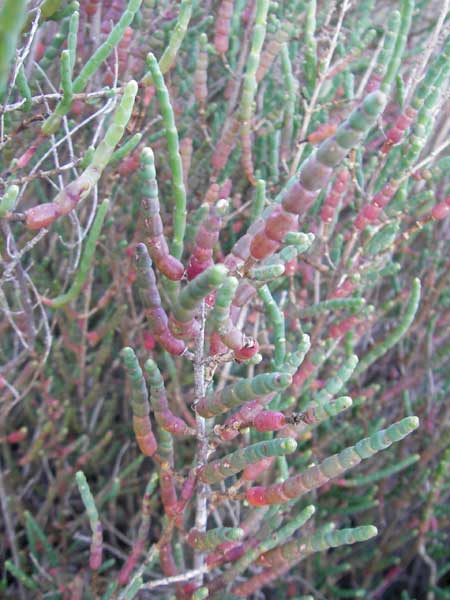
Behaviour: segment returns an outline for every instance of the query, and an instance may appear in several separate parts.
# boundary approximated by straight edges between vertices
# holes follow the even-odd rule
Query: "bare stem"
[[[195,395],[197,401],[204,397],[206,391],[205,383],[204,349],[205,327],[205,304],[203,301],[200,311],[200,331],[195,343],[194,360],[194,373]],[[198,481],[195,524],[196,529],[201,532],[206,531],[207,515],[208,485]],[[197,443],[196,466],[200,467],[207,463],[208,447],[208,439],[206,423],[206,419],[197,414],[196,416],[197,432]],[[195,581],[201,586],[203,579],[204,553],[197,551],[194,557],[194,568],[200,571]]]
[[[152,589],[174,583],[178,583],[186,581],[202,575],[207,571],[208,567],[205,565],[200,568],[194,569],[186,572],[182,574],[163,578],[148,583],[144,585],[141,589]]]

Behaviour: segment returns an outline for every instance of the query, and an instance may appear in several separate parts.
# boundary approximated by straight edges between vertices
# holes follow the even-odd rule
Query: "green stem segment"
[[[417,278],[413,281],[410,294],[404,315],[397,327],[380,343],[378,344],[362,358],[355,372],[358,375],[365,372],[370,365],[383,355],[403,337],[411,325],[413,321],[419,305],[421,293],[421,281]]]
[[[314,400],[320,406],[324,406],[338,393],[339,393],[345,384],[350,378],[354,371],[358,363],[358,357],[355,355],[351,355],[344,363],[335,376],[329,379],[324,386],[316,396]]]
[[[211,322],[214,330],[219,336],[223,344],[234,351],[235,360],[247,360],[255,355],[259,347],[256,341],[252,338],[246,336],[239,327],[235,325],[231,316],[231,308],[234,296],[238,286],[238,279],[229,275],[218,289],[215,303],[210,315]]]
[[[186,347],[185,343],[181,340],[174,337],[168,327],[168,317],[161,303],[161,299],[156,282],[155,274],[152,267],[152,263],[146,245],[140,242],[136,248],[137,285],[139,294],[151,331],[155,337],[168,352],[175,355],[180,355],[185,351]]]
[[[73,94],[81,93],[85,88],[89,80],[99,68],[103,61],[105,61],[119,43],[123,36],[127,27],[130,25],[140,7],[142,0],[130,0],[128,4],[127,8],[116,25],[111,31],[104,43],[100,45],[94,53],[85,64],[73,83]]]
[[[187,536],[187,542],[194,548],[204,552],[211,551],[219,545],[226,542],[238,541],[244,537],[244,532],[241,528],[220,527],[204,532],[200,532],[196,529],[192,529]]]
[[[104,137],[94,152],[90,163],[83,173],[74,181],[69,184],[56,196],[52,202],[41,204],[25,211],[25,223],[28,229],[40,229],[49,225],[58,218],[71,212],[81,200],[85,198],[92,190],[99,180],[103,171],[109,162],[115,147],[122,137],[131,115],[137,90],[137,83],[132,80],[126,85],[122,99],[114,115],[112,124],[108,128]]]
[[[373,525],[360,526],[360,527],[329,531],[321,531],[309,536],[293,540],[262,555],[258,558],[258,562],[264,566],[269,567],[274,567],[289,564],[293,560],[298,561],[300,556],[305,557],[310,554],[341,546],[365,541],[377,535],[378,531]]]
[[[268,552],[282,543],[290,537],[308,521],[312,517],[315,512],[315,506],[309,505],[277,531],[273,532],[255,547],[248,550],[244,556],[234,563],[230,569],[225,574],[223,579],[226,583],[233,582],[239,574],[243,573],[250,565],[254,564],[257,558],[262,554]]]
[[[202,481],[209,484],[215,484],[244,470],[247,465],[255,463],[265,458],[280,456],[294,452],[297,448],[297,444],[295,440],[290,438],[282,438],[260,442],[238,450],[222,458],[212,462],[202,468],[199,476]]]
[[[291,384],[292,378],[290,374],[274,372],[275,373],[265,373],[257,375],[251,379],[242,379],[236,383],[227,386],[220,391],[211,393],[200,400],[196,406],[197,413],[206,418],[217,416],[230,410],[235,407],[247,402],[287,388]]]
[[[412,20],[412,15],[415,3],[414,0],[402,0],[400,17],[401,16],[400,24],[394,48],[382,82],[380,88],[384,92],[388,92],[397,74],[405,47]]]
[[[3,101],[5,93],[11,64],[14,58],[20,32],[26,17],[26,10],[27,0],[5,0],[0,11],[0,102]]]
[[[247,598],[263,586],[268,584],[288,571],[295,565],[312,553],[326,550],[347,544],[353,544],[357,542],[363,542],[377,535],[377,528],[371,525],[365,525],[358,527],[334,531],[334,527],[325,527],[319,532],[311,536],[290,542],[259,559],[263,564],[266,557],[268,562],[276,564],[272,567],[255,575],[243,583],[236,586],[232,591],[240,598]]]
[[[199,331],[199,325],[195,318],[203,300],[210,294],[220,286],[227,276],[228,271],[224,265],[215,265],[200,274],[186,285],[181,292],[173,307],[173,312],[170,317],[169,322],[170,329],[175,336],[182,339],[191,339],[197,335]]]
[[[302,474],[288,479],[281,483],[265,487],[261,486],[250,488],[246,493],[246,499],[252,505],[261,506],[273,504],[285,503],[323,485],[333,478],[338,476],[357,465],[363,460],[388,447],[393,443],[402,439],[418,427],[420,420],[416,417],[408,417],[383,430],[379,431],[367,438],[362,439],[354,446],[349,447],[337,454],[330,456],[318,465],[311,466]]]
[[[149,415],[150,411],[150,407],[148,399],[148,393],[143,373],[133,349],[129,347],[122,348],[121,354],[131,385],[131,406],[133,414],[133,427],[138,445],[142,453],[147,456],[152,456],[156,451],[157,447],[157,443],[153,433]]]
[[[1,198],[0,203],[0,218],[3,218],[14,209],[15,204],[19,191],[19,187],[16,185],[12,185],[7,188],[5,193],[3,197]]]
[[[175,63],[176,56],[186,34],[189,23],[192,13],[192,0],[182,0],[178,17],[177,22],[170,37],[169,43],[162,55],[159,62],[159,69],[163,75],[168,72]],[[156,84],[152,70],[150,68],[150,73],[145,76],[142,80],[142,84],[146,86]]]
[[[254,186],[256,182],[254,175],[251,151],[251,134],[253,111],[253,104],[257,86],[256,74],[258,67],[262,48],[266,32],[267,15],[269,8],[269,0],[257,0],[256,7],[256,14],[250,53],[247,59],[247,64],[243,87],[240,109],[242,149],[242,160],[245,173]]]
[[[148,235],[147,244],[149,251],[152,260],[162,274],[172,281],[176,281],[180,280],[184,272],[184,267],[180,261],[169,253],[169,250],[164,233],[163,223],[160,214],[160,207],[153,152],[150,147],[145,147],[141,154],[141,160],[143,180],[143,184],[141,188],[141,210]]]
[[[171,253],[175,258],[180,259],[183,252],[183,246],[186,224],[186,192],[183,177],[183,169],[181,157],[179,149],[179,139],[176,127],[174,115],[170,100],[169,93],[163,78],[162,72],[154,55],[150,53],[147,58],[147,62],[156,88],[162,114],[169,154],[169,161],[173,184],[173,194],[175,203],[173,225],[173,240],[171,246]]]
[[[92,532],[92,539],[90,551],[90,566],[92,570],[97,570],[100,568],[102,561],[102,549],[103,543],[102,528],[94,499],[83,471],[78,471],[76,474],[76,482],[84,505],[86,509]]]
[[[298,226],[298,217],[306,213],[318,196],[320,191],[327,185],[331,178],[334,169],[345,157],[351,148],[357,147],[375,123],[385,106],[387,99],[385,94],[379,90],[368,95],[360,106],[352,112],[346,121],[339,126],[335,134],[321,143],[319,147],[302,165],[297,178],[292,185],[287,186],[281,195],[281,204],[269,208],[264,212],[261,221],[253,224],[249,231],[252,235],[249,241],[249,248],[244,250],[255,261],[262,260],[270,256],[280,248],[287,235],[291,232],[295,232]]]
[[[77,273],[73,282],[70,288],[66,293],[49,300],[44,302],[54,308],[59,308],[76,299],[81,291],[83,286],[87,279],[93,262],[97,242],[99,238],[109,205],[109,200],[104,200],[99,207],[90,231],[87,237],[83,253]]]
[[[63,97],[57,105],[53,113],[44,123],[41,129],[43,135],[48,136],[54,134],[59,129],[62,119],[69,111],[71,107],[73,95],[72,80],[72,64],[69,50],[63,50],[61,54],[60,64],[61,78],[61,87],[63,91]]]
[[[175,435],[181,435],[192,434],[193,432],[182,419],[173,414],[169,407],[163,377],[156,363],[151,358],[145,362],[144,368],[147,379],[150,386],[150,398],[156,421],[161,428]]]

